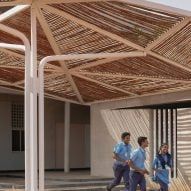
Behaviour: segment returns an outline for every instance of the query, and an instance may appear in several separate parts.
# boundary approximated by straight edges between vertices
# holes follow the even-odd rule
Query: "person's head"
[[[122,140],[125,144],[129,144],[130,140],[130,133],[128,132],[124,132],[121,134],[121,138]]]
[[[164,143],[160,146],[159,151],[160,154],[164,154],[168,153],[168,144],[167,143]]]
[[[147,137],[141,137],[143,136],[139,137],[138,138],[138,142],[139,146],[144,148],[148,147],[148,142]]]

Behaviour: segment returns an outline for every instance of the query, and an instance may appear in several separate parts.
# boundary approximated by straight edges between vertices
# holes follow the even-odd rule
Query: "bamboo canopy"
[[[121,99],[180,91],[191,89],[191,17],[183,14],[167,11],[145,6],[129,0],[53,0],[38,0],[34,1],[26,0],[0,0],[0,10],[2,10],[0,17],[0,23],[18,30],[26,35],[30,40],[30,7],[27,7],[9,17],[1,19],[4,13],[8,10],[18,5],[32,5],[36,12],[37,16],[37,45],[38,61],[45,57],[50,55],[104,53],[127,53],[127,57],[86,59],[69,60],[60,62],[52,62],[47,65],[45,69],[45,88],[46,96],[60,100],[86,104],[115,99]],[[21,52],[0,48],[0,86],[23,91],[24,87],[24,54]],[[23,44],[20,40],[4,32],[0,31],[0,42],[15,44]]]

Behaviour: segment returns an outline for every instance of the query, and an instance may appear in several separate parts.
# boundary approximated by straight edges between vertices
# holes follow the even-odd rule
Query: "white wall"
[[[64,151],[64,102],[57,101],[51,100],[46,100],[45,103],[45,169],[63,169],[64,167],[63,163]],[[23,102],[23,96],[7,95],[0,94],[0,151],[1,155],[0,160],[0,170],[24,170],[24,152],[12,152],[12,146],[11,142],[12,138],[11,115],[11,103],[19,101],[19,102]],[[71,168],[82,168],[89,167],[90,156],[90,152],[87,148],[86,142],[89,140],[90,134],[87,137],[87,132],[89,132],[90,126],[89,127],[90,116],[89,107],[80,106],[71,104],[71,143],[70,147],[72,150],[70,151],[71,159]],[[61,132],[56,132],[59,130]]]
[[[0,160],[0,170],[20,170],[24,168],[24,153],[22,152],[12,152],[12,146],[11,142],[12,138],[11,116],[11,103],[8,101],[0,101],[0,151],[1,155]]]
[[[116,143],[109,133],[101,115],[101,113],[99,107],[95,105],[91,107],[91,174],[95,176],[107,176],[111,177],[113,175],[112,166],[113,163],[112,156],[113,145]]]

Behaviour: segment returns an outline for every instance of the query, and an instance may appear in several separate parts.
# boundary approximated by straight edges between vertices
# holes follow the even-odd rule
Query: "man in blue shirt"
[[[130,175],[130,182],[129,180],[130,186],[130,190],[128,191],[136,191],[137,187],[138,183],[141,191],[146,191],[146,185],[145,174],[149,174],[150,173],[146,170],[145,165],[146,155],[145,148],[148,147],[148,142],[147,137],[139,137],[138,139],[138,143],[140,147],[132,152],[130,159],[129,164],[131,168]]]
[[[113,167],[115,179],[114,177],[113,181],[107,187],[107,191],[111,191],[114,187],[120,184],[122,176],[125,184],[125,188],[128,189],[129,185],[129,175],[130,169],[129,165],[128,165],[132,148],[130,144],[129,145],[130,139],[130,133],[126,132],[123,132],[121,136],[122,141],[115,145],[113,153],[114,153],[113,157],[115,160]]]

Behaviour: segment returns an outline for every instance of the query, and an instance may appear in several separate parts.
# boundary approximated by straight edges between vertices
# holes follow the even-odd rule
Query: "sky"
[[[146,0],[148,1],[162,4],[173,7],[183,9],[189,11],[191,11],[191,0]]]

